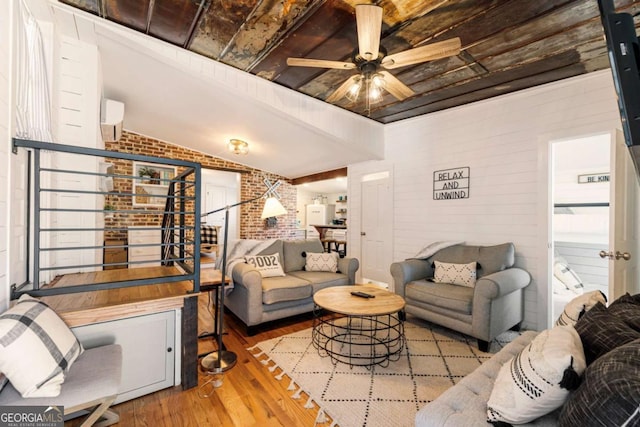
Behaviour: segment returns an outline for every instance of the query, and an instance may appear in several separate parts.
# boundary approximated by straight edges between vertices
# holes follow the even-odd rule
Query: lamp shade
[[[263,210],[261,217],[263,219],[283,215],[287,213],[286,209],[283,206],[276,197],[268,197],[265,202]]]

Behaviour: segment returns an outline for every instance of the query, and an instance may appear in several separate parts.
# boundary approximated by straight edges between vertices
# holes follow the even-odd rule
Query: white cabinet
[[[147,227],[137,226],[128,230],[128,241],[129,245],[128,252],[129,263],[129,268],[134,268],[154,266],[159,266],[162,256],[160,243],[161,245],[162,234],[159,226]],[[131,245],[148,244],[154,246],[143,246],[137,247]],[[146,263],[132,263],[139,261],[150,261]]]
[[[85,348],[90,348],[113,343],[121,345],[123,354],[122,377],[119,393],[115,403],[119,403],[128,400],[179,384],[180,376],[176,369],[180,366],[180,338],[176,335],[177,325],[181,325],[181,314],[179,309],[164,312],[133,317],[76,327],[72,329],[74,333]]]

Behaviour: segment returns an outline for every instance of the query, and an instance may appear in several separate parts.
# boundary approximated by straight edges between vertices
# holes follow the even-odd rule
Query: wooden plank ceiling
[[[416,94],[401,102],[386,92],[381,101],[371,106],[368,117],[382,123],[389,123],[609,67],[596,0],[382,0],[375,3],[384,9],[381,44],[391,54],[437,41],[460,37],[463,51],[457,56],[391,70],[394,75],[413,90]],[[364,0],[61,0],[70,5],[221,62],[324,101],[336,88],[357,71],[286,66],[286,58],[293,57],[349,61],[357,43],[354,6]],[[364,103],[343,98],[336,102],[339,107],[367,116]],[[640,11],[640,1],[615,0],[617,10],[635,15]]]

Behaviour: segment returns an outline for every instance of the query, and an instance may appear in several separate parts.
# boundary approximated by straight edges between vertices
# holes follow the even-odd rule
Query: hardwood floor
[[[235,352],[238,358],[237,365],[225,374],[222,386],[213,390],[209,397],[199,397],[199,387],[184,391],[179,386],[164,390],[117,405],[113,408],[120,414],[119,426],[205,426],[210,425],[233,426],[313,426],[317,415],[317,409],[307,409],[303,407],[307,400],[307,396],[297,400],[291,398],[292,391],[287,391],[288,380],[277,381],[274,377],[279,371],[272,373],[246,350],[261,341],[311,327],[312,321],[310,315],[278,323],[276,328],[266,329],[251,337],[244,336],[241,327],[233,316],[225,314],[225,328],[228,332],[224,337],[224,342],[228,350]],[[212,318],[207,309],[208,293],[199,296],[199,333],[212,330]],[[216,349],[212,338],[199,340],[199,353]],[[209,376],[199,373],[199,386],[208,381]],[[78,419],[65,423],[67,427],[80,425]],[[329,426],[331,422],[318,425]]]

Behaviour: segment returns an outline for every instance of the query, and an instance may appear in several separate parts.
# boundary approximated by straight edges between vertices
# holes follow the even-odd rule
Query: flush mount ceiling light
[[[235,154],[248,154],[249,150],[249,146],[247,142],[242,140],[236,139],[232,139],[228,142],[227,146],[229,150],[230,151]]]

